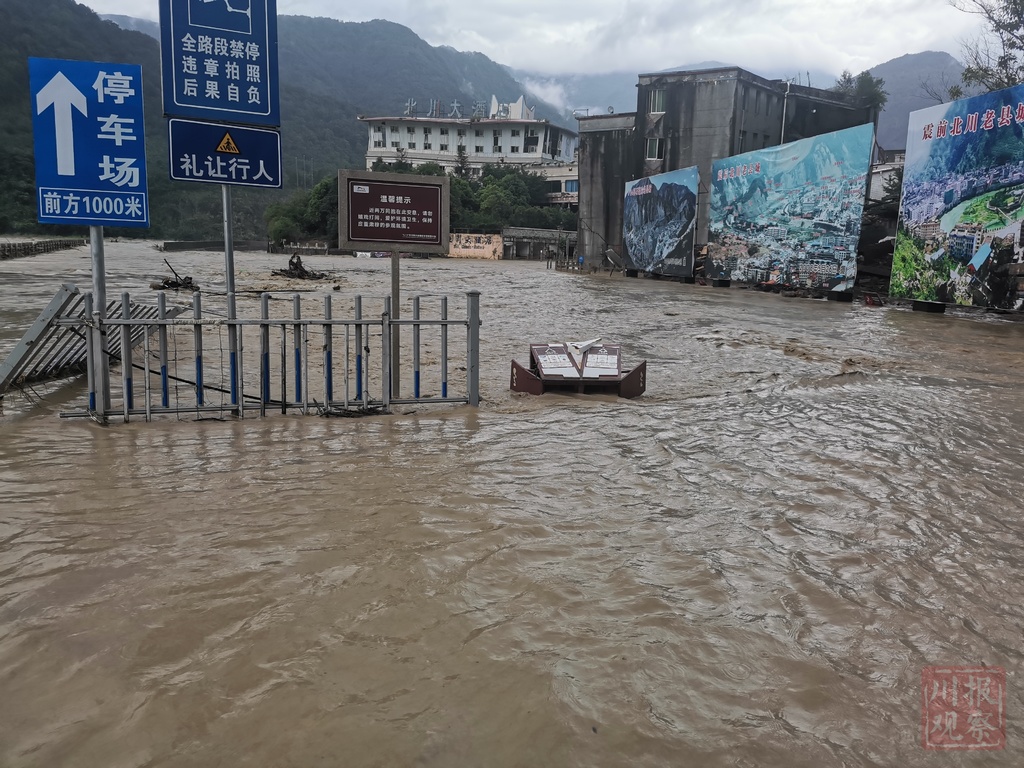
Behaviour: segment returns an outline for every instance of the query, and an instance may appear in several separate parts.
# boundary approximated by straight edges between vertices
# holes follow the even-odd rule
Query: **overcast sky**
[[[479,51],[500,64],[543,73],[649,72],[710,60],[739,65],[752,71],[779,70],[856,73],[902,55],[929,50],[945,51],[960,59],[961,41],[975,37],[980,29],[976,17],[955,10],[944,0],[686,0],[470,0],[461,3],[448,0],[277,0],[278,15],[326,16],[348,22],[384,18],[407,26],[432,45],[448,45],[462,51]],[[84,4],[103,14],[121,14],[157,21],[157,0],[86,0]]]

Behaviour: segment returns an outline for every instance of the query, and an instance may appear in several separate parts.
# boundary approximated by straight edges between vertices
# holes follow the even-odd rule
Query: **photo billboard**
[[[677,277],[692,276],[694,263],[693,255],[699,175],[695,166],[628,182],[626,186],[623,219],[624,262],[627,269]]]
[[[1021,244],[1024,213],[1024,84],[1010,88],[917,111],[910,114],[900,213],[890,287],[891,296],[917,300],[1021,310],[1024,296],[1018,284],[1024,270],[1024,249]]]
[[[856,278],[856,259],[874,137],[874,126],[869,124],[713,161],[712,170],[708,246],[703,265],[705,277],[775,287],[851,292]]]

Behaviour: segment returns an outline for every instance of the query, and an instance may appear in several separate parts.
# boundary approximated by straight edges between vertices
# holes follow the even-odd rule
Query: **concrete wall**
[[[45,253],[85,246],[89,246],[89,240],[82,238],[61,238],[59,239],[52,239],[22,242],[0,242],[0,260],[19,258]]]
[[[167,252],[182,251],[224,251],[224,240],[212,240],[210,241],[165,241],[162,246],[162,250]],[[260,251],[267,252],[269,248],[269,241],[265,240],[252,241],[240,240],[232,240],[233,250],[242,251]]]
[[[623,205],[626,183],[635,178],[634,162],[635,152],[634,114],[621,114],[580,119],[581,138],[579,159],[580,197],[577,253],[583,255],[585,268],[606,268],[605,251],[610,248],[621,258],[623,253],[622,239]]]
[[[498,234],[472,234],[452,233],[450,237],[448,256],[452,258],[501,259],[502,251],[502,236]]]

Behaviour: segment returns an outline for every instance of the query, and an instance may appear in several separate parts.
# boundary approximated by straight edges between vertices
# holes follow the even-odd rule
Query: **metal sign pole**
[[[93,297],[94,349],[96,356],[94,370],[96,379],[93,389],[96,394],[96,404],[101,420],[105,420],[111,406],[108,355],[108,348],[105,331],[103,324],[106,318],[106,310],[107,304],[106,295],[104,237],[102,226],[90,226],[90,245],[92,261]]]
[[[222,183],[223,223],[225,262],[225,280],[227,304],[228,332],[230,376],[230,390],[231,404],[237,406],[239,402],[238,383],[239,377],[238,360],[237,327],[232,324],[236,317],[235,282],[233,250],[232,204],[230,186]]]
[[[391,388],[392,398],[400,398],[400,325],[391,323]],[[391,306],[392,312],[390,320],[394,321],[400,319],[400,254],[398,250],[393,250],[391,256]]]

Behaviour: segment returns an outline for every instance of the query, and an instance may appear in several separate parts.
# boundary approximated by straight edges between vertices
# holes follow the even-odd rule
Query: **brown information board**
[[[450,190],[448,177],[439,177],[366,171],[340,170],[339,175],[339,245],[342,249],[446,254],[449,248]]]

